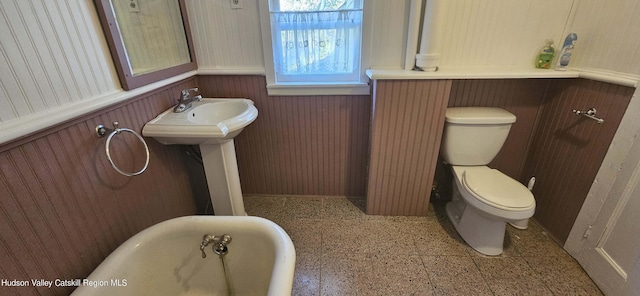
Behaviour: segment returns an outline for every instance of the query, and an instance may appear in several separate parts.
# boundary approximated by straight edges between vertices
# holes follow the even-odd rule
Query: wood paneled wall
[[[451,80],[379,80],[374,82],[374,93],[375,107],[373,111],[370,165],[368,178],[366,214],[383,215],[425,215],[427,211],[444,122],[444,116],[451,88]]]
[[[99,122],[111,127],[111,121],[118,120],[121,127],[128,127],[140,133],[144,124],[171,106],[181,89],[195,86],[195,79],[190,79],[131,100],[127,102],[83,117],[0,147],[0,278],[21,280],[40,279],[54,280],[84,278],[117,247],[128,238],[147,227],[171,218],[196,213],[188,178],[179,147],[162,145],[150,138],[146,138],[151,154],[148,168],[141,176],[127,177],[120,175],[110,166],[105,154],[105,138],[97,138],[94,129]],[[125,170],[138,170],[144,162],[144,151],[139,141],[131,135],[124,133],[113,138],[111,149],[116,162]],[[20,287],[16,288],[2,287],[2,294],[26,294],[59,295],[69,294],[73,288],[55,287],[50,288]]]
[[[502,108],[516,115],[516,121],[512,126],[508,137],[500,152],[489,166],[497,169],[515,179],[523,181],[522,171],[528,154],[528,149],[532,141],[537,118],[549,81],[545,79],[489,79],[485,80],[453,80],[451,94],[448,107],[469,107],[473,106],[484,107],[495,107]]]
[[[540,119],[524,172],[524,176],[535,176],[537,181],[533,192],[537,203],[534,217],[539,222],[560,241],[565,241],[582,206],[632,96],[634,88],[582,79],[556,80],[551,82],[549,91],[542,107]],[[573,108],[584,111],[592,107],[597,108],[597,115],[606,121],[602,124],[598,124],[594,121],[572,113]]]
[[[259,194],[349,196],[364,196],[366,183],[371,96],[268,96],[266,92],[266,82],[264,76],[198,76],[198,84],[203,97],[237,97],[248,98],[254,101],[259,113],[257,120],[245,128],[235,141],[242,190],[244,195]]]

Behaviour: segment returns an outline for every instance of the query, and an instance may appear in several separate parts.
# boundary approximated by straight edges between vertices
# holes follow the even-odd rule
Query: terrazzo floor
[[[431,203],[427,217],[391,217],[366,215],[363,211],[365,203],[363,199],[292,197],[270,197],[261,196],[244,198],[247,214],[269,219],[280,225],[290,236],[295,246],[297,258],[293,289],[293,295],[480,295],[603,295],[575,260],[571,257],[536,224],[532,222],[527,230],[519,230],[507,225],[506,243],[504,254],[494,257],[481,255],[466,245],[447,218],[442,201]]]

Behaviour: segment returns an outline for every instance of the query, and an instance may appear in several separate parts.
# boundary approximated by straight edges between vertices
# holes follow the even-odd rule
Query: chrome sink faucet
[[[195,101],[199,101],[203,100],[201,95],[191,96],[191,92],[197,92],[199,88],[191,88],[189,89],[185,89],[181,91],[181,95],[179,99],[178,98],[178,103],[174,108],[173,112],[178,113],[184,112],[185,111],[192,107],[192,103]]]

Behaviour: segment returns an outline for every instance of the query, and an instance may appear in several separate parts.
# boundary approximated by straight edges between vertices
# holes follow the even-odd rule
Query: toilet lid
[[[532,194],[525,186],[495,169],[484,167],[482,168],[466,170],[463,175],[463,184],[476,198],[490,205],[500,208],[527,208],[532,206],[536,202]]]

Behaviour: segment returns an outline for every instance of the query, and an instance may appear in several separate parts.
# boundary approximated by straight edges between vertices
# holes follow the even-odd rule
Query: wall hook
[[[596,117],[597,111],[595,108],[592,108],[586,111],[582,111],[574,109],[573,108],[572,112],[579,116],[581,115],[593,120],[595,120],[598,124],[602,124],[604,121],[604,119]]]

